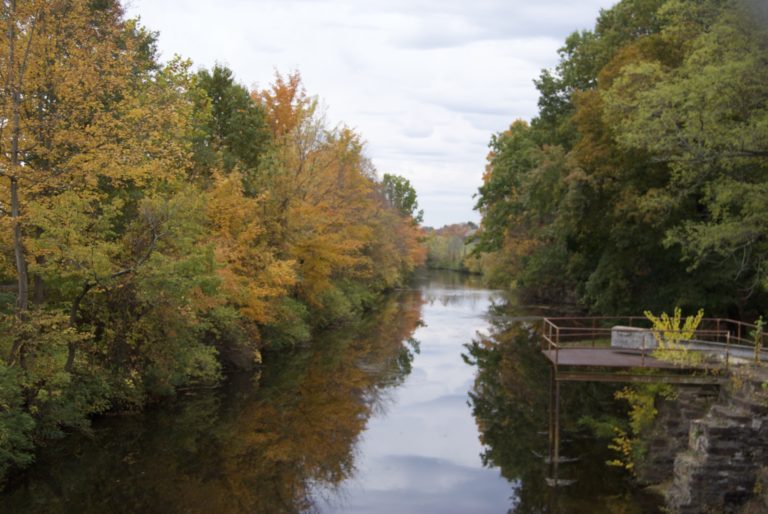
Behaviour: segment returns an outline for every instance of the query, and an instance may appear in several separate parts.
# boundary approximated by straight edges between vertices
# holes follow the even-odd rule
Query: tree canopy
[[[89,415],[111,409],[134,409],[185,386],[215,382],[227,367],[251,368],[261,361],[261,349],[307,343],[313,330],[345,320],[371,307],[380,293],[396,286],[426,257],[416,213],[393,203],[367,156],[361,136],[347,127],[329,127],[315,99],[305,93],[299,74],[277,75],[271,88],[252,91],[236,82],[233,72],[222,65],[193,73],[190,62],[177,57],[162,64],[155,54],[155,35],[125,17],[118,1],[62,0],[3,1],[0,11],[0,261],[0,481],[8,466],[28,464],[33,444],[69,428],[86,428]]]
[[[560,64],[542,73],[536,84],[540,92],[539,115],[529,123],[517,120],[507,131],[493,135],[483,187],[478,191],[476,207],[483,216],[477,247],[490,255],[490,273],[500,282],[518,287],[524,295],[541,300],[568,300],[600,313],[634,313],[643,308],[702,307],[709,313],[753,318],[767,306],[768,279],[764,193],[768,184],[767,97],[768,30],[763,9],[747,0],[624,0],[601,13],[593,30],[573,33],[560,51]]]

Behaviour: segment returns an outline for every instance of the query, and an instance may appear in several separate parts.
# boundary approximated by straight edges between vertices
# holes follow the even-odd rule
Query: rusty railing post
[[[554,454],[555,426],[554,420],[555,378],[553,369],[550,366],[549,375],[550,380],[549,383],[549,402],[548,439],[549,439],[548,443],[549,448],[548,455],[550,471],[550,477],[552,474],[552,466]]]
[[[547,318],[545,318],[546,328],[546,346],[544,349],[548,351],[552,349],[553,341],[553,323]]]
[[[560,425],[559,421],[560,413],[560,382],[556,380],[555,385],[555,427],[554,450],[554,465],[555,483],[557,486],[558,475],[560,452]]]

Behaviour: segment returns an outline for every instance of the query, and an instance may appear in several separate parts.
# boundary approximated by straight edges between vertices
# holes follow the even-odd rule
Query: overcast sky
[[[159,47],[164,60],[176,54],[192,59],[196,66],[209,68],[218,62],[231,68],[239,82],[250,88],[268,86],[277,70],[283,73],[299,70],[308,93],[323,100],[330,124],[344,123],[356,129],[367,142],[367,153],[381,174],[388,172],[406,176],[416,189],[429,226],[479,219],[472,197],[481,182],[490,135],[508,127],[516,118],[531,119],[537,112],[537,93],[532,81],[545,69],[557,63],[557,50],[571,31],[593,27],[600,9],[612,6],[617,0],[219,0],[128,0],[128,15],[141,17],[144,26],[159,32]]]

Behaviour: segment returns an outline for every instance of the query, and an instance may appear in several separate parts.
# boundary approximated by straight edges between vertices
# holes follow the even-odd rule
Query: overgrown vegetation
[[[657,383],[655,384],[637,384],[625,387],[614,394],[616,399],[626,401],[629,405],[629,422],[627,426],[616,420],[612,423],[613,439],[609,448],[618,454],[616,458],[608,461],[609,465],[623,468],[633,473],[637,465],[645,457],[648,431],[653,427],[653,423],[658,413],[656,406],[658,401],[674,397],[674,389],[668,384]]]
[[[0,356],[0,479],[8,467],[29,464],[34,446],[68,428],[88,429],[88,416],[110,409],[135,409],[182,386],[216,382],[226,366],[250,367],[261,361],[261,348],[306,342],[313,329],[346,320],[373,304],[379,292],[400,284],[404,276],[426,257],[420,238],[413,188],[395,176],[382,183],[365,155],[361,137],[346,126],[329,127],[316,100],[304,91],[298,74],[278,75],[268,89],[247,91],[224,66],[193,73],[189,62],[176,58],[163,65],[157,60],[154,34],[125,18],[118,0],[28,0],[3,3],[0,9],[0,217]],[[398,183],[395,198],[389,188]]]

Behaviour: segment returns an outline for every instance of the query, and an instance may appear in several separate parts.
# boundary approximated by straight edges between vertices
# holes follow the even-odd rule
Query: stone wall
[[[673,478],[665,493],[668,510],[673,513],[688,514],[714,512],[734,513],[747,512],[747,506],[754,503],[758,475],[768,462],[768,404],[762,384],[768,379],[762,372],[742,370],[736,373],[728,386],[722,388],[717,400],[703,417],[689,421],[687,445],[674,456]],[[666,419],[660,417],[659,426],[661,430]],[[677,433],[684,432],[684,426]]]
[[[754,493],[752,497],[743,507],[740,512],[740,514],[765,514],[768,510],[768,467],[762,467],[757,474],[757,478],[754,489]]]
[[[678,453],[686,449],[688,444],[690,425],[693,420],[703,417],[708,411],[711,405],[717,400],[720,390],[720,386],[682,385],[676,387],[674,398],[660,400],[656,406],[658,413],[653,427],[649,433],[643,436],[646,451],[644,459],[637,466],[636,472],[639,480],[646,484],[659,484],[669,481],[673,478],[674,462]]]

